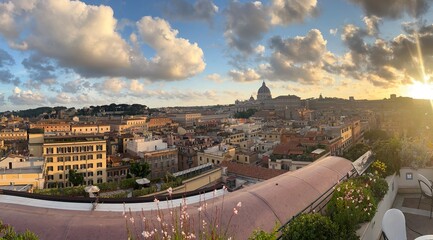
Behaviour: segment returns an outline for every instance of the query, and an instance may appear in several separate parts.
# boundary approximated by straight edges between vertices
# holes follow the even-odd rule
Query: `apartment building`
[[[71,136],[57,136],[45,137],[43,145],[43,156],[46,163],[46,184],[48,188],[53,187],[63,187],[72,186],[68,179],[69,171],[71,169],[75,170],[83,175],[86,186],[87,185],[106,182],[107,177],[106,168],[106,142],[102,135],[73,135]]]
[[[111,131],[111,128],[109,124],[77,124],[71,126],[71,132],[75,134],[94,134],[107,133]]]
[[[201,113],[184,113],[180,114],[175,114],[169,118],[183,126],[188,127],[194,126],[199,122],[200,122],[202,117]]]
[[[149,164],[151,172],[150,174],[150,178],[159,178],[164,177],[168,173],[174,173],[178,171],[178,148],[168,148],[167,144],[160,139],[155,139],[151,140],[143,138],[137,138],[127,142],[127,152],[132,155],[138,157]]]
[[[0,140],[8,141],[21,140],[26,140],[27,138],[27,131],[23,129],[13,128],[15,129],[2,129],[0,132]]]
[[[231,161],[233,160],[236,153],[236,151],[234,147],[227,145],[220,144],[220,145],[215,146],[204,150],[197,153],[198,161],[198,165],[202,165],[207,163],[220,164],[225,161]]]
[[[71,126],[69,122],[54,120],[42,120],[35,123],[31,123],[30,125],[30,129],[38,128],[43,129],[45,133],[54,132],[70,132],[71,128]]]

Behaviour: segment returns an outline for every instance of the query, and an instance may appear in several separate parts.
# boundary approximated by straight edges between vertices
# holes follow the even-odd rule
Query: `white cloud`
[[[187,78],[197,74],[203,71],[206,65],[203,60],[203,50],[195,43],[191,44],[187,39],[177,37],[178,31],[172,28],[164,19],[148,17],[148,15],[137,22],[137,27],[142,40],[156,51],[156,56],[149,60],[142,59],[134,63],[135,69],[143,71],[152,79],[169,79],[173,80]]]
[[[261,55],[263,55],[266,49],[265,46],[261,45],[258,45],[254,50],[256,54]]]
[[[223,82],[223,81],[222,77],[218,74],[217,73],[213,73],[213,74],[208,75],[207,74],[206,79],[211,80],[217,83],[219,83]]]
[[[129,90],[134,93],[140,93],[144,91],[144,84],[139,82],[139,81],[135,79],[131,81],[130,84]]]
[[[270,8],[271,19],[271,23],[275,25],[286,25],[294,23],[299,23],[304,21],[306,17],[315,15],[317,10],[317,0],[272,0],[272,4]]]
[[[120,79],[118,78],[110,78],[105,80],[104,80],[101,85],[103,91],[109,94],[113,94],[113,93],[117,94],[121,92],[126,85],[126,83]]]
[[[249,68],[247,69],[242,71],[236,70],[231,70],[228,75],[232,77],[232,80],[239,82],[247,82],[259,80],[262,77],[253,69]]]
[[[178,31],[174,29],[163,19],[147,17],[143,17],[134,27],[133,32],[128,40],[123,39],[119,32],[118,22],[114,15],[112,8],[107,6],[93,6],[79,1],[61,0],[41,0],[37,1],[12,1],[0,4],[0,33],[7,40],[11,47],[53,59],[55,63],[62,67],[71,69],[85,77],[108,77],[146,78],[152,80],[177,80],[187,78],[203,71],[205,67],[203,52],[196,43],[190,43],[187,39],[177,38]],[[144,55],[139,44],[139,37],[144,41],[140,44],[147,44],[155,50],[156,54],[153,58],[147,59]],[[137,27],[140,36],[136,35]]]
[[[336,35],[338,32],[338,28],[333,28],[335,29],[331,29],[329,30],[330,34],[336,36]]]
[[[13,90],[13,94],[8,97],[9,101],[14,104],[17,105],[40,105],[46,103],[46,100],[43,95],[39,93],[35,93],[30,90],[24,91],[17,87],[16,86]]]

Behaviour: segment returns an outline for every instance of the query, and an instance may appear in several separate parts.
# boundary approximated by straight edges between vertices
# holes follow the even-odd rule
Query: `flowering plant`
[[[375,160],[371,165],[370,169],[373,174],[378,176],[381,177],[385,177],[386,175],[387,167],[385,163],[380,161],[381,160]]]
[[[337,186],[331,199],[327,206],[328,213],[331,218],[339,227],[339,231],[343,238],[344,239],[356,239],[355,231],[358,224],[372,219],[375,213],[377,206],[375,199],[369,189],[356,183],[356,182],[352,180],[343,183]]]
[[[231,213],[227,226],[221,226],[221,217],[224,207],[224,198],[220,207],[212,203],[208,203],[204,200],[200,202],[200,206],[196,209],[190,209],[185,198],[183,198],[181,203],[177,208],[171,199],[164,201],[167,205],[166,209],[162,209],[160,204],[165,204],[157,199],[154,200],[156,206],[156,210],[152,211],[153,217],[149,217],[149,215],[142,212],[137,216],[132,212],[124,212],[128,235],[128,239],[162,239],[166,240],[171,239],[222,239],[231,239],[228,232],[232,218],[239,213],[242,203],[238,202]],[[170,197],[173,191],[171,187],[167,191]],[[139,222],[134,220],[139,218]],[[195,213],[190,215],[191,212]]]
[[[353,181],[362,187],[363,186],[370,189],[376,201],[376,202],[380,202],[388,191],[388,184],[385,179],[382,178],[376,175],[371,174],[368,174],[357,177]]]

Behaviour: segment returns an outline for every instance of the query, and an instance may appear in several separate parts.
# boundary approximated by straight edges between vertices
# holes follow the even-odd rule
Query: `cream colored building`
[[[198,164],[199,165],[205,164],[208,163],[219,164],[223,162],[224,161],[231,161],[234,159],[236,152],[235,148],[231,146],[227,145],[222,145],[222,144],[217,146],[211,147],[202,151],[197,152]]]
[[[16,129],[4,129],[0,131],[0,140],[4,140],[8,141],[15,140],[26,140],[27,138],[27,131],[23,129],[19,129],[15,128]]]
[[[181,114],[175,114],[175,115],[170,117],[172,120],[178,123],[183,126],[190,127],[196,125],[196,123],[200,122],[202,117],[201,113],[183,113]]]
[[[69,122],[60,121],[54,120],[42,120],[35,123],[31,123],[30,125],[30,129],[38,128],[43,129],[45,133],[54,132],[70,132],[71,128],[71,126]]]
[[[13,188],[17,190],[22,187],[27,185],[31,185],[30,189],[42,189],[44,185],[44,179],[43,174],[44,162],[43,158],[28,158],[23,156],[17,155],[10,155],[0,161],[0,186],[14,186]]]
[[[87,136],[73,135],[75,136],[65,136],[45,137],[43,148],[43,154],[46,164],[46,177],[47,187],[57,187],[72,186],[68,179],[69,171],[70,169],[75,170],[83,175],[86,186],[87,185],[106,182],[107,177],[106,170],[106,141],[101,135]]]
[[[109,124],[79,124],[75,125],[72,125],[71,128],[71,132],[75,134],[95,134],[106,133],[110,132],[111,128]]]

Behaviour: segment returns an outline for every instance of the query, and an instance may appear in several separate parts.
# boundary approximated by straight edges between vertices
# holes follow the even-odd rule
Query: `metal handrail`
[[[300,211],[279,228],[278,228],[277,232],[281,232],[285,227],[289,225],[291,221],[292,221],[299,216],[304,213],[319,212],[321,212],[326,205],[330,200],[330,198],[329,198],[333,193],[336,186],[341,182],[354,176],[354,175],[358,173],[353,169],[345,175],[336,183],[326,191],[310,204],[302,210]],[[281,239],[282,235],[280,233],[280,236],[276,239]],[[318,208],[318,211],[315,210]]]

